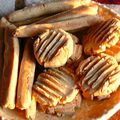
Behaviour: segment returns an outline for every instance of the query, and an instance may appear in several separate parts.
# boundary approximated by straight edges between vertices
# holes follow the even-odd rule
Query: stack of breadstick
[[[14,12],[2,18],[1,17],[0,26],[0,75],[1,79],[0,84],[0,105],[6,108],[13,109],[17,108],[21,110],[25,110],[26,118],[30,119],[35,119],[37,104],[38,103],[42,111],[52,113],[48,110],[60,105],[65,105],[71,102],[75,99],[82,97],[78,97],[79,91],[76,82],[81,73],[79,73],[79,69],[81,70],[82,62],[76,72],[75,74],[75,70],[78,65],[77,63],[83,59],[82,52],[82,48],[81,41],[75,35],[76,32],[84,31],[94,25],[100,24],[103,19],[101,16],[98,16],[98,6],[90,2],[90,0],[59,0],[59,1],[36,5],[29,7],[24,8],[20,10]],[[43,66],[45,70],[36,77],[36,71],[38,70],[38,66]],[[75,67],[69,67],[73,64],[76,64]],[[99,60],[105,57],[103,55],[100,59],[98,55]],[[115,68],[117,72],[120,69]],[[79,104],[82,100],[80,99]],[[116,62],[116,67],[118,66]],[[77,78],[76,74],[78,74]],[[53,112],[56,113],[56,111]],[[109,59],[109,58],[104,58]]]

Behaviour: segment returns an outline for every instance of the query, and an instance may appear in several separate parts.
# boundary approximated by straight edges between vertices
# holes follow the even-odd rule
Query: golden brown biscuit
[[[120,60],[120,40],[119,40],[116,45],[115,45],[111,47],[106,49],[107,50],[103,52],[105,53],[112,56],[116,59],[119,64]]]
[[[37,80],[33,86],[33,95],[38,103],[41,103],[39,104],[43,107],[45,106],[47,107],[56,106],[58,104],[64,104],[70,102],[74,99],[78,92],[77,88],[76,90],[75,79],[76,79],[73,73],[64,67],[65,68],[62,67],[58,68],[53,68],[49,69],[46,71],[40,74],[39,75],[37,79]]]
[[[99,54],[101,55],[93,56],[89,57],[81,62],[79,65],[79,66],[76,71],[77,75],[79,79],[79,84],[83,92],[83,96],[87,98],[89,98],[89,96],[92,100],[95,97],[102,99],[107,97],[119,87],[120,83],[120,66],[118,66],[118,64],[116,60],[112,57],[104,54]]]
[[[68,59],[67,64],[67,66],[72,67],[74,69],[75,67],[75,70],[77,65],[78,67],[79,61],[83,59],[82,52],[83,54],[83,47],[80,43],[80,41],[76,36],[72,35],[73,41],[73,52],[72,56]]]
[[[110,80],[106,81],[104,85],[94,93],[94,96],[98,96],[99,94],[99,99],[102,99],[107,96],[109,97],[109,93],[110,94],[115,91],[117,90],[117,89],[120,85],[120,65],[118,65],[110,74],[108,79]]]
[[[70,65],[74,66],[75,68],[77,66],[79,62],[82,58],[83,57],[82,54],[82,45],[78,44],[75,44],[74,47],[73,53],[71,57],[68,59],[67,64]]]
[[[33,46],[34,50],[34,53],[35,57],[40,65],[44,65],[44,67],[59,67],[64,65],[72,54],[73,54],[73,40],[70,34],[61,29],[54,30],[50,30],[48,29],[47,31],[40,35],[36,41],[35,41]]]
[[[120,20],[116,19],[117,18],[113,18],[111,19],[110,19],[106,21],[104,21],[94,26],[89,29],[87,34],[84,38],[83,44],[84,48],[84,52],[89,55],[91,55],[95,54],[100,53],[106,50],[106,48],[110,48],[110,47],[115,45],[119,40],[120,34]]]

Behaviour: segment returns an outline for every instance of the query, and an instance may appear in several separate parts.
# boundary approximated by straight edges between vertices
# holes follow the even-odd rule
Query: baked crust
[[[51,30],[48,29],[47,31],[40,35],[36,41],[35,41],[33,46],[34,50],[34,53],[35,57],[40,65],[43,65],[45,67],[59,67],[64,65],[72,54],[73,54],[73,40],[70,34],[61,29]]]
[[[98,10],[98,6],[96,5],[92,5],[86,6],[88,5],[84,5],[80,6],[76,8],[75,8],[62,12],[59,13],[45,18],[41,19],[38,21],[32,24],[38,23],[37,24],[51,23],[53,22],[64,21],[70,19],[74,19],[75,18],[84,16],[89,15],[97,15]]]
[[[6,108],[14,109],[15,107],[15,102],[16,92],[17,82],[18,72],[19,56],[19,42],[17,38],[12,35],[12,32],[10,28],[5,28],[5,32],[4,36],[5,34],[4,42],[5,46],[4,57],[4,64],[2,77],[1,86],[2,86],[1,91],[1,105],[5,107]]]
[[[24,109],[30,108],[29,107],[31,103],[32,90],[32,86],[34,81],[35,71],[36,65],[36,61],[34,57],[33,51],[32,47],[33,49],[33,43],[34,41],[30,39],[29,38],[26,42],[24,49],[23,55],[22,58],[20,65],[20,67],[18,79],[17,94],[16,103],[16,107],[23,110]]]
[[[33,95],[38,103],[44,108],[45,106],[48,107],[55,106],[59,103],[60,104],[64,104],[68,102],[70,102],[74,99],[78,92],[78,90],[76,88],[75,81],[76,79],[74,75],[70,70],[65,68],[66,67],[61,67],[59,68],[51,68],[44,72],[39,74],[37,80],[33,86]]]
[[[77,77],[78,75],[79,83],[79,84],[83,92],[83,95],[84,97],[94,99],[92,98],[96,97],[100,99],[108,97],[114,91],[119,87],[120,83],[120,70],[117,61],[112,57],[108,55],[104,54],[102,54],[95,56],[91,56],[81,62],[80,63],[76,71]]]
[[[116,18],[112,18],[108,20],[95,25],[95,26],[90,27],[87,34],[84,38],[83,43],[84,48],[84,52],[89,55],[92,55],[100,53],[106,50],[106,48],[109,48],[115,45],[117,45],[115,44],[119,41],[120,33],[120,20],[119,20]]]
[[[5,30],[4,29],[0,27],[0,82],[3,82],[2,81],[2,76],[4,63],[4,32]],[[0,105],[2,101],[2,96],[1,98],[2,92],[2,84],[0,83]]]

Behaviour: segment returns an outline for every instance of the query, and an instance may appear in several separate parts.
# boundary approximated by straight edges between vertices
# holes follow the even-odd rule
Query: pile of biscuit
[[[36,111],[36,107],[39,106],[39,111],[51,114],[57,115],[70,114],[75,112],[76,107],[80,108],[81,103],[83,99],[99,100],[109,98],[112,93],[117,90],[120,84],[120,68],[119,64],[120,60],[120,20],[116,18],[106,19],[105,21],[103,17],[98,15],[98,9],[97,5],[92,3],[88,0],[83,1],[81,0],[63,0],[61,1],[52,2],[29,7],[16,11],[2,18],[1,17],[0,30],[0,78],[1,76],[0,85],[0,105],[6,108],[13,109],[17,108],[21,110],[25,110],[25,114],[27,118],[35,119]]]

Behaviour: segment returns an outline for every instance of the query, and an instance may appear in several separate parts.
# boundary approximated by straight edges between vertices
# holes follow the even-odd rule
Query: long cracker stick
[[[3,63],[4,59],[3,61],[4,53],[4,28],[1,28],[0,26],[0,83],[1,81],[2,75],[3,67],[4,61]]]
[[[34,97],[32,97],[31,103],[28,109],[25,110],[25,115],[27,119],[29,119],[34,120],[36,115],[36,101]]]
[[[11,29],[16,29],[16,26],[8,21],[5,17],[2,17],[0,21],[0,27],[5,28],[7,27]]]
[[[16,106],[20,109],[26,109],[30,106],[31,102],[32,90],[32,86],[33,84],[35,71],[36,63],[33,53],[32,49],[33,45],[33,40],[27,40],[27,42],[26,42],[23,54],[22,60],[20,65],[20,69],[18,81],[17,96],[17,101]]]
[[[30,37],[35,36],[41,33],[47,29],[55,29],[59,28],[63,29],[67,31],[74,32],[74,31],[78,31],[83,28],[88,27],[99,22],[101,22],[102,18],[98,16],[83,16],[83,17],[72,19],[58,22],[47,24],[40,24],[28,25],[22,26],[17,28],[15,34],[18,37]]]
[[[19,56],[19,43],[18,39],[11,34],[11,30],[8,28],[6,28],[5,31],[5,35],[4,42],[5,46],[4,57],[4,64],[2,78],[2,86],[1,84],[2,88],[0,89],[2,89],[1,94],[2,92],[1,98],[2,96],[2,106],[7,107],[11,109],[14,109],[15,107],[15,100],[16,92],[17,80],[18,72]]]
[[[36,18],[31,18],[26,20],[15,22],[13,24],[18,27],[19,26],[25,25],[32,24],[36,22],[49,16],[51,15],[44,15]]]
[[[49,2],[42,4],[36,5],[29,7],[27,7],[23,9],[16,11],[12,13],[7,16],[6,16],[8,20],[9,21],[13,23],[14,22],[26,20],[32,18],[41,16],[47,14],[56,13],[67,10],[73,8],[77,7],[83,4],[90,3],[91,0],[61,0],[59,1],[53,2]]]
[[[94,5],[88,6],[83,5],[76,8],[73,8],[73,9],[62,12],[49,17],[44,18],[34,23],[35,24],[36,23],[37,24],[44,23],[48,23],[61,21],[71,19],[78,17],[80,17],[84,15],[84,16],[87,15],[97,15],[98,10],[98,6],[96,5]]]
[[[2,75],[3,71],[4,59],[3,60],[4,56],[4,28],[0,27],[0,103],[1,105],[2,96],[1,98],[2,91],[1,87],[2,89]]]

